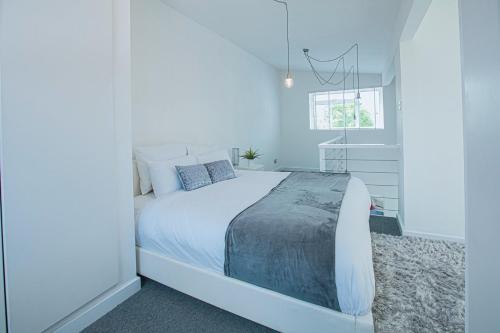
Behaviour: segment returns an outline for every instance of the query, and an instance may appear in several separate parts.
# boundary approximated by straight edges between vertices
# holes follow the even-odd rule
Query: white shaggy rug
[[[376,283],[376,295],[373,310],[376,333],[393,333],[397,332],[406,333],[423,333],[430,332],[434,333],[449,332],[457,333],[464,332],[465,284],[464,278],[465,266],[465,256],[464,245],[459,243],[440,241],[411,237],[399,237],[372,233],[372,239],[374,266]]]

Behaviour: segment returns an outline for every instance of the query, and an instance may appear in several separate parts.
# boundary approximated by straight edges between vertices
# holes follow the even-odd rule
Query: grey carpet
[[[376,333],[427,333],[464,332],[464,245],[456,243],[426,240],[417,238],[401,237],[372,233],[374,264],[376,279],[376,296],[373,309]],[[85,330],[86,333],[129,332],[273,332],[272,330],[212,306],[148,279],[144,279],[143,289]]]
[[[427,333],[464,332],[465,286],[465,250],[463,244],[410,237],[397,237],[386,235],[372,234],[372,242],[376,283],[376,295],[373,310],[376,332],[381,333],[404,332]]]
[[[379,216],[371,215],[369,221],[370,227],[370,231],[382,234],[397,236],[402,236],[402,231],[400,225],[397,219],[393,217]]]
[[[140,291],[86,329],[85,333],[128,333],[147,332],[155,333],[178,332],[186,333],[191,332],[223,333],[228,332],[275,332],[270,329],[215,307],[148,279],[143,279],[143,285]]]

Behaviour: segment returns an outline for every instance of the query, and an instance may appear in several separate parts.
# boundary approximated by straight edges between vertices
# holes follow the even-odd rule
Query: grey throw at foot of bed
[[[350,174],[341,174],[298,172],[291,174],[265,197],[238,215],[229,225],[226,235],[225,275],[299,299],[340,311],[335,280],[335,234],[342,201],[350,178]]]

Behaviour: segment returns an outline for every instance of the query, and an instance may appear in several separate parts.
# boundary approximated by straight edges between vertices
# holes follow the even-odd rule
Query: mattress
[[[208,186],[191,192],[179,191],[158,200],[151,194],[135,197],[136,235],[137,246],[201,268],[224,274],[224,262],[225,234],[228,226],[235,216],[260,199],[287,177],[290,173],[247,171],[237,171],[237,178]],[[370,311],[375,292],[375,284],[372,259],[371,240],[368,223],[370,199],[365,185],[357,178],[351,177],[341,207],[337,228],[335,249],[336,253],[335,261],[337,293],[342,312],[355,315],[365,314]]]

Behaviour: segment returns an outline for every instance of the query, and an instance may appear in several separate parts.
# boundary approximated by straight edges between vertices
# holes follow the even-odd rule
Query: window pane
[[[326,130],[348,128],[384,128],[384,117],[382,88],[360,89],[361,96],[359,114],[355,114],[355,106],[357,90],[323,92],[313,93],[309,94],[310,112],[310,129]]]
[[[314,93],[310,93],[309,96],[309,107],[310,125],[310,129],[312,130],[316,129],[316,120],[315,101],[315,95]]]
[[[329,101],[328,100],[328,93],[317,93],[315,97],[316,111],[316,128],[318,129],[325,130],[330,129],[330,118],[328,110]]]
[[[342,92],[337,92],[331,93],[331,115],[332,120],[331,124],[332,128],[344,128],[344,124],[347,123],[347,128],[356,128],[356,123],[354,117],[354,101],[355,93],[347,91],[343,94]]]
[[[385,128],[384,127],[384,122],[383,101],[383,88],[376,88],[375,91],[375,96],[376,116],[376,128],[381,129]]]
[[[375,128],[375,98],[374,89],[369,90],[361,91],[360,111],[359,118],[359,124],[360,128]]]
[[[316,111],[317,118],[316,125],[317,129],[330,129],[329,125],[330,121],[328,111],[328,106],[320,105],[321,106],[317,106]]]
[[[330,101],[331,123],[331,127],[334,128],[344,127],[343,103],[342,95],[337,92],[332,92],[330,95]]]

